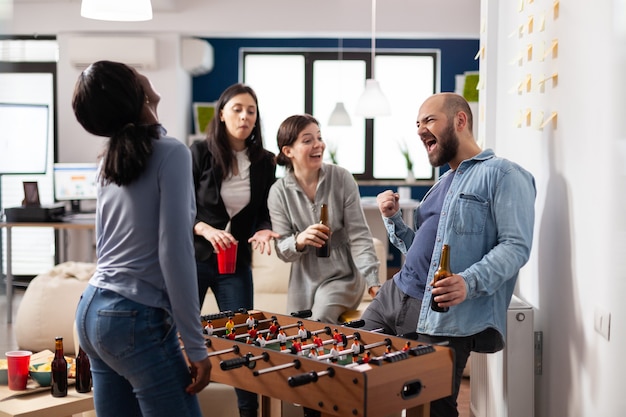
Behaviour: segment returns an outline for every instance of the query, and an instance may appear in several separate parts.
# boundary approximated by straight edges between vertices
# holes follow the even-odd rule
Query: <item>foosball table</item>
[[[382,417],[405,409],[407,417],[427,416],[430,402],[450,395],[453,387],[454,355],[452,349],[442,346],[422,344],[416,341],[346,326],[332,325],[295,316],[282,315],[253,310],[247,312],[225,313],[202,316],[206,344],[213,366],[210,380],[257,393],[262,396],[302,405],[320,411],[323,417],[336,416]]]

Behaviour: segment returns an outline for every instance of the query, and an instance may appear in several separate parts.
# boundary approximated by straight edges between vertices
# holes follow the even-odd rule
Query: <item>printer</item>
[[[66,211],[65,204],[63,203],[56,203],[49,205],[25,205],[18,207],[8,208],[4,209],[7,222],[57,222],[62,221]]]

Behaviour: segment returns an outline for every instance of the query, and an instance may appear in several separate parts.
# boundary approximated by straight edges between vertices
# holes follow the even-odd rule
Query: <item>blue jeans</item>
[[[99,417],[137,416],[148,417],[162,417],[181,416],[202,417],[196,395],[186,394],[185,389],[191,382],[189,369],[181,350],[175,326],[171,317],[166,311],[134,302],[112,291],[88,285],[78,305],[76,316],[77,331],[80,344],[90,359],[92,373],[95,409]]]
[[[220,311],[231,311],[236,312],[239,308],[249,309],[253,309],[253,286],[252,275],[250,267],[237,265],[237,267],[234,274],[220,275],[214,262],[197,262],[198,286],[199,290],[200,304],[202,307],[208,288],[210,288],[214,294]],[[258,397],[256,393],[235,388],[237,399],[239,409],[252,410],[258,410]]]
[[[219,274],[216,263],[211,262],[197,262],[197,269],[200,307],[202,306],[209,287],[214,294],[220,311],[226,311],[230,310],[236,312],[239,308],[253,309],[253,286],[252,275],[250,267],[237,265],[236,269],[234,274]]]

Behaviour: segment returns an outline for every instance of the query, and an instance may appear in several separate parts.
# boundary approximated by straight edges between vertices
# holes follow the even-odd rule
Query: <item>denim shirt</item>
[[[534,223],[535,182],[531,174],[518,165],[505,159],[496,157],[492,150],[487,149],[476,156],[460,163],[444,201],[438,227],[435,245],[418,323],[418,332],[430,335],[459,337],[473,335],[491,327],[499,331],[504,338],[506,334],[506,313],[516,282],[519,270],[528,261],[532,243]],[[430,309],[431,283],[439,262],[443,244],[450,245],[450,266],[453,273],[461,275],[466,282],[467,298],[461,304],[451,307],[448,313],[437,313]]]

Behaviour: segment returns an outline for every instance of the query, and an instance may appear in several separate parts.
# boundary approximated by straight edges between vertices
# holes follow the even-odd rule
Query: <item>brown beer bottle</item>
[[[323,246],[319,248],[316,248],[316,253],[318,257],[330,257],[330,236]],[[320,224],[330,227],[328,217],[328,208],[327,204],[321,204],[320,217]]]
[[[86,393],[91,391],[92,385],[92,378],[90,368],[90,364],[89,359],[87,355],[79,345],[79,350],[78,354],[76,358],[76,391],[80,393]]]
[[[450,269],[450,263],[449,246],[446,244],[444,244],[442,250],[439,267],[435,273],[433,281],[435,283],[440,279],[453,275],[452,271]],[[433,296],[431,296],[431,309],[436,312],[443,313],[449,311],[449,307],[439,307]]]
[[[55,355],[51,365],[51,388],[52,396],[57,397],[64,397],[67,395],[68,381],[68,369],[67,362],[64,356],[63,341],[63,337],[55,337]]]

